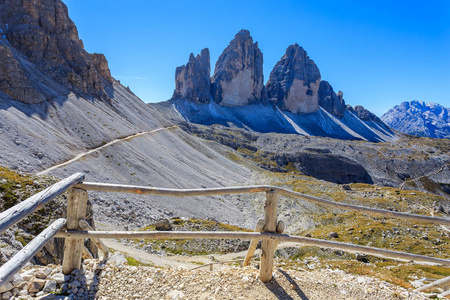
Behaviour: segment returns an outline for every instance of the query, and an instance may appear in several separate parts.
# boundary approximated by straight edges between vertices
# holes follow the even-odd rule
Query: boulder
[[[161,218],[163,219],[158,219],[154,225],[156,230],[163,231],[170,231],[172,230],[172,226],[169,220],[167,219]]]
[[[269,100],[283,110],[298,114],[304,114],[316,112],[319,108],[318,92],[321,78],[319,70],[314,61],[310,59],[305,50],[297,44],[288,47],[284,56],[277,63],[271,72],[266,87]]]
[[[264,87],[263,64],[263,55],[258,46],[257,42],[253,43],[253,40],[248,30],[241,30],[230,43],[220,56],[216,64],[211,86],[212,96],[214,101],[222,106],[242,106],[266,101],[266,95]]]
[[[0,286],[0,293],[4,293],[9,291],[13,289],[14,289],[14,287],[12,283],[10,282],[5,282],[1,285]]]
[[[31,292],[36,293],[42,290],[45,284],[46,280],[42,279],[33,279],[28,285],[28,289],[27,287],[28,292]]]
[[[53,280],[47,280],[44,286],[43,291],[51,293],[56,291],[57,289],[57,282]]]
[[[191,53],[187,64],[176,68],[175,79],[175,90],[172,99],[187,99],[199,103],[209,103],[211,98],[210,60],[210,56],[208,48],[201,50],[201,54],[194,57],[193,53]]]
[[[322,80],[320,83],[318,93],[319,106],[320,106],[328,112],[338,118],[342,118],[346,110],[346,106],[343,97],[343,93],[340,91],[336,94],[330,84],[326,81]]]

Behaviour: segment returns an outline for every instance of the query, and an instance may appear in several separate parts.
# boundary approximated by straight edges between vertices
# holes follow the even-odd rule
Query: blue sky
[[[157,102],[169,99],[173,93],[175,68],[186,63],[191,52],[197,54],[205,47],[210,48],[212,73],[218,57],[240,29],[248,29],[264,54],[264,77],[267,82],[271,70],[290,44],[297,43],[305,49],[318,66],[323,79],[329,81],[335,91],[343,90],[346,103],[353,105],[362,105],[380,116],[390,108],[404,101],[417,100],[439,103],[450,108],[450,1],[348,1],[344,0],[336,1],[313,0],[309,1],[241,1],[192,0],[188,1],[116,0],[63,0],[68,7],[70,16],[77,26],[80,36],[88,52],[104,53],[108,60],[112,75],[126,85],[145,102]]]

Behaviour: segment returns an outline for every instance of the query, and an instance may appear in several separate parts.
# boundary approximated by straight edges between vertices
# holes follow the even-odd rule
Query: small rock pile
[[[24,268],[18,273],[14,275],[12,279],[0,288],[1,299],[27,299],[42,298],[49,299],[54,298],[52,296],[62,299],[89,299],[94,298],[96,291],[97,293],[99,283],[98,276],[105,266],[97,260],[85,260],[82,269],[75,270],[69,275],[62,274],[62,267],[57,265],[39,266],[29,265]]]

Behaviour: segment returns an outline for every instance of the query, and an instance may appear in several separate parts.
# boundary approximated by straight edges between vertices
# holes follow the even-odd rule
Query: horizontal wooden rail
[[[331,207],[340,209],[360,212],[378,215],[386,217],[404,219],[412,221],[416,221],[435,224],[450,225],[450,219],[444,218],[421,215],[400,212],[396,212],[387,210],[371,208],[360,206],[353,205],[342,203],[326,200],[319,198],[280,188],[273,187],[273,189],[283,195],[297,198],[311,202],[317,204]]]
[[[222,264],[238,262],[243,263],[244,259],[239,259],[241,260],[231,260],[225,261],[213,262],[209,263],[190,269],[190,271],[195,270],[209,266],[212,266],[218,264]]]
[[[112,192],[127,193],[151,195],[164,196],[180,197],[203,196],[250,193],[265,192],[272,190],[271,186],[252,186],[230,187],[226,187],[202,189],[176,189],[160,188],[140,186],[125,185],[101,183],[84,182],[77,185],[76,187],[86,190],[90,190],[106,192]]]
[[[40,192],[32,196],[20,203],[1,213],[0,214],[0,234],[6,231],[10,227],[23,219],[50,201],[57,197],[63,193],[68,189],[78,183],[82,182],[85,179],[84,174],[80,173],[76,173],[68,177]]]
[[[254,193],[261,192],[267,192],[273,190],[284,195],[300,199],[317,204],[340,209],[360,212],[392,218],[397,218],[428,223],[447,225],[450,226],[450,219],[392,211],[348,204],[323,199],[288,190],[287,189],[271,186],[249,186],[217,188],[193,189],[174,189],[138,186],[125,185],[101,183],[84,182],[76,185],[76,187],[88,190],[107,192],[113,192],[141,194],[163,196],[183,197],[198,196],[206,196],[232,194]]]
[[[57,220],[43,231],[37,236],[14,256],[0,268],[0,286],[7,282],[17,272],[28,262],[36,255],[36,253],[42,249],[66,224],[66,220],[61,218]]]
[[[419,255],[357,245],[303,237],[272,233],[240,232],[206,232],[200,231],[196,232],[182,231],[154,231],[148,232],[134,231],[62,231],[56,235],[62,238],[70,237],[83,238],[104,238],[115,239],[119,238],[126,239],[250,239],[273,240],[301,243],[301,244],[338,249],[353,252],[359,252],[382,257],[412,261],[416,261],[446,265],[450,265],[450,260],[436,258]]]
[[[90,238],[91,242],[95,245],[102,254],[103,255],[101,259],[102,261],[107,259],[109,255],[109,251],[108,249],[101,240],[93,238]],[[78,224],[81,230],[88,231],[93,231],[93,229],[86,220],[82,219],[80,220],[79,220]]]
[[[423,291],[436,287],[448,285],[450,284],[450,277],[448,277],[438,280],[435,281],[431,283],[416,289],[414,290],[419,292],[422,291]]]

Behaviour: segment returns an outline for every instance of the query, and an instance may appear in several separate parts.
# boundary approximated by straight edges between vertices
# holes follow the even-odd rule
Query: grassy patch
[[[126,257],[127,262],[129,266],[139,266],[141,265],[135,258],[131,257],[127,256],[129,257]]]

